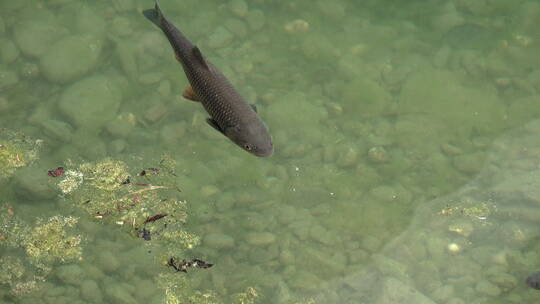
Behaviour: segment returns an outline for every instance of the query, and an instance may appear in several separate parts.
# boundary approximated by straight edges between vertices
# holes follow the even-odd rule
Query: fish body
[[[177,59],[181,64],[191,86],[185,90],[183,96],[191,100],[200,102],[211,117],[206,120],[211,126],[223,134],[243,149],[259,157],[267,157],[272,155],[273,151],[272,139],[266,126],[257,113],[255,106],[247,103],[223,74],[203,56],[197,46],[192,43],[171,23],[164,17],[157,2],[154,9],[146,10],[142,13],[161,29],[169,41],[175,53]]]
[[[536,271],[527,277],[526,282],[526,284],[530,287],[535,289],[540,290],[540,271]]]

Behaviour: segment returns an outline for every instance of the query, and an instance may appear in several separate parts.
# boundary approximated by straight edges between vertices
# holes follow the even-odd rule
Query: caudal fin
[[[153,23],[160,28],[162,28],[162,25],[163,15],[160,9],[158,2],[156,0],[155,4],[155,8],[153,9],[148,9],[143,11],[143,15],[149,20]]]

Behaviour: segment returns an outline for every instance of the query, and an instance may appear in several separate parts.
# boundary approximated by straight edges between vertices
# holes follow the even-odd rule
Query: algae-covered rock
[[[63,142],[70,142],[72,138],[73,134],[73,128],[67,123],[62,121],[56,120],[46,120],[41,123],[44,132],[49,136],[55,139],[59,140]]]
[[[0,179],[11,176],[15,171],[18,168],[26,167],[38,158],[38,151],[42,141],[40,140],[33,140],[25,136],[24,134],[10,131],[6,129],[0,128],[0,166],[3,170],[0,170]]]
[[[206,245],[210,247],[219,249],[224,248],[232,248],[235,244],[234,240],[231,236],[221,233],[215,232],[207,234],[204,238],[202,242]]]
[[[54,198],[57,195],[53,185],[48,182],[50,178],[47,174],[47,168],[31,166],[31,167],[22,168],[14,174],[15,190],[20,196],[30,200],[45,200]]]
[[[536,119],[540,116],[540,95],[535,95],[516,99],[512,101],[508,108],[508,120],[512,126],[517,126],[521,124],[525,124],[531,120]]]
[[[0,89],[4,89],[13,86],[19,82],[18,74],[13,71],[7,70],[6,71],[6,67],[0,65]]]
[[[434,302],[417,290],[401,281],[391,277],[384,281],[379,297],[375,303],[378,304],[407,304],[411,303],[420,304],[436,304]]]
[[[2,63],[7,64],[14,62],[18,57],[20,52],[19,51],[17,47],[12,41],[8,40],[4,40],[4,41],[0,47],[0,56]]]
[[[94,68],[97,63],[102,48],[103,42],[100,38],[92,35],[75,35],[66,37],[51,45],[51,46],[40,59],[40,65],[41,71],[47,80],[57,83],[66,83],[74,80],[84,75]]]
[[[92,130],[98,130],[115,117],[122,98],[120,89],[115,86],[113,82],[104,77],[98,76],[93,76],[84,79],[72,85],[65,90],[59,100],[59,107],[62,113],[68,117],[77,127]]]
[[[77,285],[81,285],[84,273],[83,269],[78,265],[76,264],[68,264],[70,265],[65,265],[59,266],[56,270],[56,275],[60,281],[61,281],[66,284]]]
[[[45,53],[51,44],[67,33],[67,30],[61,27],[58,23],[53,13],[45,9],[35,9],[33,10],[26,10],[14,27],[14,38],[21,51],[27,56],[38,57]]]
[[[482,134],[496,133],[506,126],[504,119],[506,113],[504,105],[498,97],[495,89],[490,87],[480,88],[466,87],[460,84],[460,80],[455,74],[445,71],[427,69],[418,73],[409,79],[403,87],[399,107],[400,112],[409,113],[424,113],[440,120],[445,123],[448,128],[448,132],[462,136],[470,136],[473,129]]]
[[[345,86],[343,90],[343,106],[346,113],[359,117],[366,115],[373,116],[385,113],[388,109],[391,98],[390,94],[382,88],[375,82],[371,80],[363,78],[356,78]]]
[[[265,119],[267,120],[270,127],[272,130],[272,126],[282,126],[279,128],[290,130],[296,129],[295,136],[304,136],[304,140],[315,140],[320,141],[321,137],[319,136],[322,135],[314,130],[320,130],[320,122],[327,117],[327,112],[325,108],[321,107],[314,103],[307,100],[308,98],[304,93],[294,92],[282,97],[279,102],[272,103],[265,111],[266,115]],[[302,129],[298,127],[302,125]]]

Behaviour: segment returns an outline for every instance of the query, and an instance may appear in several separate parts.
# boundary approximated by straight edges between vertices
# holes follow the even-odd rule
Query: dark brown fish
[[[528,276],[526,280],[526,284],[530,287],[535,289],[540,290],[540,271],[537,271]]]
[[[183,96],[188,99],[201,102],[210,117],[207,121],[212,127],[223,134],[243,149],[257,156],[264,157],[271,156],[273,152],[272,139],[266,126],[257,113],[254,105],[248,104],[221,72],[203,56],[198,47],[193,44],[171,23],[164,17],[157,2],[154,9],[145,10],[143,13],[146,17],[160,28],[168,39],[175,53],[177,59],[181,64],[191,85],[184,92]]]

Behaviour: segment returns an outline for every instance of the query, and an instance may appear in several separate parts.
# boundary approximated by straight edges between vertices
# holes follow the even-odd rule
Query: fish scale
[[[171,23],[164,17],[157,2],[154,9],[146,10],[142,13],[161,29],[169,41],[176,55],[177,59],[181,64],[191,86],[186,89],[183,96],[194,101],[199,101],[211,117],[206,121],[214,128],[223,134],[236,144],[245,150],[257,156],[264,157],[271,156],[273,152],[272,138],[267,127],[256,112],[255,107],[247,103],[223,74],[203,56],[199,49],[193,44]]]

